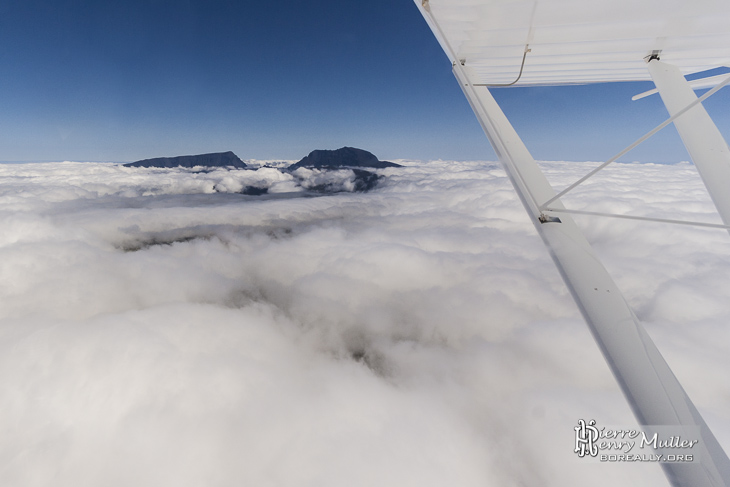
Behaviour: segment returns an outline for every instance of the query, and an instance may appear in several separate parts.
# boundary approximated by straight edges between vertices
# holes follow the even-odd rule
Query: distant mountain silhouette
[[[237,156],[233,152],[229,151],[228,152],[191,155],[172,157],[164,157],[141,160],[132,163],[124,164],[125,167],[158,167],[162,168],[189,167],[201,166],[206,167],[224,167],[247,168],[246,164]]]
[[[344,147],[336,150],[315,150],[295,164],[289,166],[289,170],[295,170],[301,167],[316,168],[355,167],[366,168],[375,168],[400,167],[400,165],[391,162],[378,160],[376,156],[369,152],[364,150],[350,147]]]

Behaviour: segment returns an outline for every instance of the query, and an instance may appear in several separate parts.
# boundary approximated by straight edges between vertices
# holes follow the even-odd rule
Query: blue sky
[[[355,146],[372,151],[382,159],[494,159],[494,155],[453,78],[447,60],[411,0],[279,2],[207,0],[48,1],[26,0],[19,2],[0,1],[0,161],[70,160],[87,161],[130,161],[149,157],[232,150],[245,159],[299,159],[313,149]],[[553,88],[496,89],[494,94],[538,160],[605,160],[662,121],[667,115],[657,96],[632,103],[629,97],[650,87],[649,83],[616,84]],[[651,141],[623,158],[627,161],[674,162],[689,158],[671,126]],[[722,92],[705,104],[723,133],[730,133],[730,115],[726,115],[729,94]]]

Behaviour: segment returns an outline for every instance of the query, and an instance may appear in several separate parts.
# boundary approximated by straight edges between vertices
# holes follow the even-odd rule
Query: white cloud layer
[[[580,417],[618,426],[636,424],[615,382],[501,169],[494,163],[435,162],[377,171],[386,177],[375,192],[304,197],[307,184],[330,184],[321,173],[297,177],[271,169],[201,173],[76,163],[0,165],[0,466],[0,486],[440,486],[502,486],[665,485],[657,465],[605,465],[582,462],[573,454],[573,428]],[[730,448],[730,256],[730,238],[725,231],[583,217],[577,220],[725,448]],[[717,222],[713,208],[691,164],[671,165],[616,165],[564,199],[573,208]],[[584,174],[590,164],[551,163],[543,165],[557,188]],[[263,182],[282,191],[262,197],[234,194],[243,187]]]

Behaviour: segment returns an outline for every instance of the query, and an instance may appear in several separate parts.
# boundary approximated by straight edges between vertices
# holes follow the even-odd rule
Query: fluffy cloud
[[[662,471],[654,465],[596,465],[578,461],[572,452],[573,428],[579,418],[593,417],[603,424],[634,424],[633,418],[565,288],[500,168],[495,163],[434,162],[377,171],[384,177],[375,192],[316,195],[306,189],[353,181],[350,174],[286,173],[270,168],[248,171],[141,170],[114,165],[77,163],[0,165],[0,432],[0,482],[4,485],[107,486],[123,485],[296,486],[385,485],[584,485],[588,475],[593,485],[664,483]],[[725,231],[581,217],[581,225],[723,445],[730,445],[729,321],[730,239]],[[671,165],[616,165],[564,198],[569,207],[711,221],[716,215],[691,164]],[[589,164],[547,163],[543,167],[558,188],[586,171]],[[244,186],[280,187],[259,197],[237,194]]]

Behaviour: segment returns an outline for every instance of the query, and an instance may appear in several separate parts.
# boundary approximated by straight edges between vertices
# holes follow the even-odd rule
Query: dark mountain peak
[[[326,168],[339,167],[365,167],[374,168],[397,167],[401,165],[386,161],[381,161],[373,154],[367,151],[361,149],[350,147],[343,147],[336,150],[315,150],[298,162],[289,167],[290,171],[302,167],[317,168],[328,167]]]
[[[204,166],[205,167],[225,167],[246,168],[246,164],[237,156],[231,151],[226,152],[202,154],[198,155],[189,155],[173,157],[164,157],[141,160],[132,163],[124,164],[125,167],[159,167],[164,168]]]

